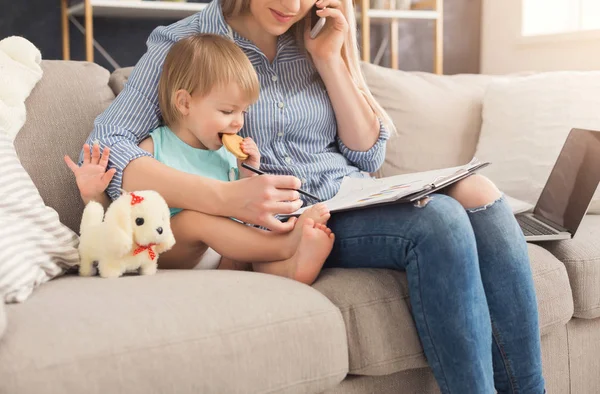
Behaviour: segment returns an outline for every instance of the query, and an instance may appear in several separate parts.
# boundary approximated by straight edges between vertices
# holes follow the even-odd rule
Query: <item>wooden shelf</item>
[[[361,61],[371,62],[371,25],[389,24],[389,34],[383,39],[374,61],[378,63],[385,46],[389,44],[391,68],[397,69],[399,64],[399,55],[398,51],[399,41],[399,20],[424,20],[433,21],[434,39],[434,64],[433,71],[437,74],[443,74],[443,0],[430,0],[412,1],[411,9],[396,9],[396,0],[389,0],[389,9],[371,8],[370,0],[355,0],[358,23],[361,31]]]
[[[376,19],[423,19],[434,20],[438,18],[440,14],[436,11],[426,10],[397,10],[375,9],[369,9],[367,14],[369,18]]]
[[[94,48],[98,49],[114,68],[120,67],[102,46],[94,40],[93,31],[93,18],[97,16],[112,18],[157,18],[178,20],[185,18],[203,10],[207,7],[209,3],[161,1],[123,0],[78,0],[72,6],[68,0],[60,0],[61,8],[61,15],[63,50],[63,59],[70,60],[70,45],[69,22],[71,22],[85,35],[86,61],[94,62]],[[75,19],[76,15],[84,17],[84,27]]]
[[[397,10],[375,9],[369,9],[367,13],[368,18],[371,24],[388,24],[402,20],[430,20],[434,21],[438,19],[439,15],[438,11],[426,10],[422,11],[414,10]],[[356,15],[357,20],[361,20],[361,12],[357,8]]]
[[[172,2],[166,1],[117,0],[116,0],[89,0],[94,16],[107,17],[140,18],[184,18],[202,10],[207,7],[207,3]],[[80,2],[68,8],[68,14],[76,16],[85,16],[85,2]]]

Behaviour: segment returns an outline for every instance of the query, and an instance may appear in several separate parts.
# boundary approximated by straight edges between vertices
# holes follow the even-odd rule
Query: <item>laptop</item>
[[[522,213],[515,215],[527,241],[549,241],[571,239],[575,234],[590,205],[593,196],[600,182],[600,131],[573,128],[570,132],[565,142],[532,213]]]

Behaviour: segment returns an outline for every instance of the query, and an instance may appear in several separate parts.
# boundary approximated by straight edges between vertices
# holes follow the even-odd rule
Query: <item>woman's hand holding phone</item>
[[[305,47],[312,57],[315,64],[328,62],[337,57],[341,58],[341,50],[344,40],[349,28],[348,23],[344,15],[342,1],[352,3],[348,0],[318,0],[306,19],[305,36]],[[319,26],[321,18],[325,18],[327,21],[315,37],[311,39],[311,30]]]
[[[313,39],[318,35],[324,26],[326,22],[326,18],[318,16],[317,11],[320,9],[315,5],[311,8],[310,15],[310,38]]]

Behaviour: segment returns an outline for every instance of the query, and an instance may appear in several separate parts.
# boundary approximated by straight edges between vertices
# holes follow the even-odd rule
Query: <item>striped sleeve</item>
[[[99,115],[94,124],[94,129],[88,139],[87,143],[91,144],[97,140],[102,150],[106,145],[112,148],[108,166],[117,170],[108,188],[107,192],[112,199],[118,198],[122,183],[123,171],[132,160],[145,156],[151,157],[151,154],[138,147],[139,143],[148,136],[150,131],[158,126],[160,121],[160,112],[158,104],[158,83],[164,60],[169,49],[179,38],[192,30],[193,18],[187,18],[169,26],[161,26],[155,29],[150,35],[147,42],[147,50],[133,70],[123,90],[105,111]],[[83,150],[78,161],[80,165],[83,158]]]
[[[361,171],[372,173],[378,170],[382,166],[385,157],[387,141],[390,135],[387,128],[378,117],[380,127],[379,132],[379,137],[373,146],[368,151],[355,151],[348,148],[343,142],[339,136],[336,137],[340,152],[354,165]]]

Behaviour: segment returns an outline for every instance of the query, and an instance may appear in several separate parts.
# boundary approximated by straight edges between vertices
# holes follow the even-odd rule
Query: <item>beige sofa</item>
[[[328,269],[311,288],[279,277],[243,272],[203,271],[162,271],[154,276],[131,276],[114,280],[68,276],[41,285],[25,303],[0,306],[0,393],[344,393],[439,393],[424,357],[410,313],[406,277],[404,273],[374,269]],[[543,351],[543,366],[549,394],[593,394],[600,390],[600,218],[588,215],[577,237],[572,241],[529,246],[539,306]],[[98,65],[81,62],[43,61],[44,76],[27,100],[28,121],[16,140],[16,149],[47,204],[57,209],[64,224],[77,231],[82,208],[74,182],[62,159],[64,153],[76,158],[97,114],[107,107],[121,89],[129,70],[120,70],[112,75]],[[465,163],[473,155],[481,126],[481,101],[490,76],[469,75],[444,77],[423,73],[402,73],[363,64],[371,90],[393,117],[400,131],[388,146],[387,159],[380,175]],[[451,114],[452,125],[444,119]]]

